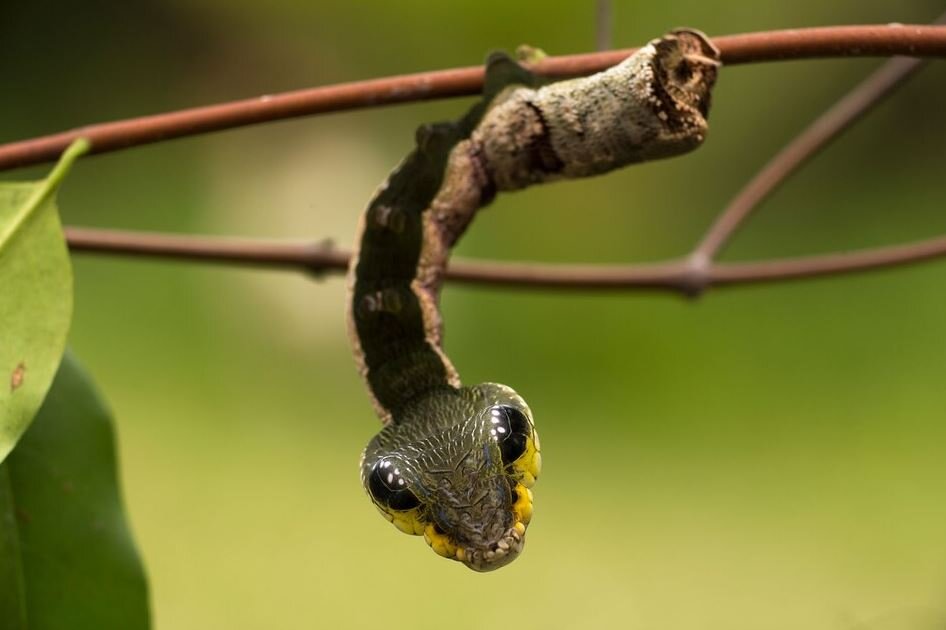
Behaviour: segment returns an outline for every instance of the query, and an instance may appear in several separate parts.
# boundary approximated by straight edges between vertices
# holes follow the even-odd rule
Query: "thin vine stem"
[[[482,66],[419,73],[318,87],[112,122],[90,125],[55,134],[0,145],[0,171],[55,160],[73,140],[83,136],[92,143],[92,153],[102,153],[221,130],[308,115],[475,94],[481,91],[484,75]],[[887,25],[839,26],[762,32],[716,37],[712,41],[720,49],[724,65],[731,65],[779,60],[830,57],[905,55],[927,57],[946,57],[946,27],[892,24]],[[546,77],[561,78],[592,73],[614,65],[632,53],[635,48],[546,58],[530,67],[533,71]]]
[[[946,236],[906,244],[842,253],[773,260],[732,263],[713,263],[696,272],[687,259],[641,265],[558,265],[456,260],[450,262],[446,277],[462,283],[522,287],[570,289],[652,289],[695,295],[708,286],[719,287],[776,282],[865,271],[878,268],[912,264],[946,255]],[[296,270],[318,275],[344,272],[348,267],[350,252],[335,248],[328,243],[290,242],[281,240],[243,239],[148,233],[69,227],[66,231],[71,251],[128,256],[151,257]]]

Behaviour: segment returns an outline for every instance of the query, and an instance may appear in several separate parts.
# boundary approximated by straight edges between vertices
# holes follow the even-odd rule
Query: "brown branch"
[[[834,138],[918,68],[918,61],[899,59],[887,63],[829,110],[772,160],[734,200],[692,254],[685,259],[652,264],[624,266],[558,266],[502,263],[451,263],[447,277],[464,282],[536,287],[617,289],[643,288],[697,295],[708,286],[727,286],[805,278],[908,264],[946,255],[946,236],[903,245],[836,254],[787,259],[738,263],[712,263],[712,258],[755,207],[808,158]],[[347,269],[349,253],[334,249],[327,243],[303,243],[126,232],[67,227],[67,237],[71,250],[142,256],[152,256],[299,269],[318,274]],[[917,27],[846,27],[831,29],[812,29],[720,38],[714,41],[723,48],[728,63],[776,57],[786,49],[796,56],[825,54],[845,36],[855,39],[864,36],[866,28],[876,37],[875,46],[895,47],[899,44],[883,34],[906,32],[908,40],[918,33],[933,33],[932,42],[946,34],[946,30]],[[911,40],[909,53],[927,49]],[[735,41],[727,51],[725,41]],[[585,60],[602,55],[584,55]]]
[[[838,254],[738,263],[713,263],[700,270],[694,270],[687,259],[650,264],[613,266],[599,265],[552,265],[497,262],[450,262],[447,274],[450,279],[465,283],[544,288],[595,289],[625,289],[632,288],[661,290],[693,295],[708,286],[730,286],[789,280],[856,272],[885,267],[912,264],[946,255],[946,236],[907,244]],[[166,258],[294,269],[317,274],[346,271],[350,252],[335,249],[326,243],[296,243],[255,239],[234,239],[118,231],[71,227],[65,229],[71,251]]]
[[[87,252],[138,257],[153,257],[227,264],[239,264],[257,267],[272,267],[305,270],[315,273],[347,269],[349,252],[334,250],[329,242],[312,243],[275,240],[230,238],[73,227],[65,227],[65,233],[70,249],[74,252]]]
[[[333,85],[82,127],[61,133],[0,145],[0,170],[52,161],[77,137],[86,137],[92,142],[92,153],[102,153],[187,136],[293,117],[478,93],[482,87],[483,68],[475,66]],[[721,49],[723,62],[728,65],[766,61],[820,57],[905,55],[931,57],[946,57],[946,27],[912,25],[865,25],[784,30],[717,37],[712,42]],[[546,58],[532,67],[537,73],[554,78],[588,74],[614,65],[632,53],[633,49]]]

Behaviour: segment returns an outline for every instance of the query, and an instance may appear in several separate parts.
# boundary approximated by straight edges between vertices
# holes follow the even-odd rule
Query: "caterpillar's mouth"
[[[517,482],[515,493],[517,497],[512,507],[515,522],[498,540],[486,546],[466,547],[457,545],[450,536],[442,532],[432,524],[428,525],[424,532],[425,540],[438,555],[459,561],[475,571],[486,572],[505,566],[518,556],[524,546],[526,528],[532,517],[533,509],[533,497],[531,491],[522,484]]]
[[[456,557],[468,567],[476,571],[483,572],[490,571],[504,566],[513,560],[521,551],[524,546],[525,540],[524,536],[526,525],[519,521],[505,533],[501,539],[487,548],[473,549],[458,549]]]

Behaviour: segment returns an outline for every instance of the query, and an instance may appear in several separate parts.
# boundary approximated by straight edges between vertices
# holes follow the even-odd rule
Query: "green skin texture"
[[[470,550],[465,564],[477,571],[490,570],[509,564],[523,547],[519,540],[513,540],[508,536],[516,520],[513,510],[516,476],[503,463],[498,442],[490,436],[490,410],[499,404],[517,408],[531,421],[531,414],[525,402],[510,388],[497,384],[482,384],[474,387],[437,389],[404,408],[399,422],[389,424],[369,442],[364,454],[363,475],[368,475],[375,462],[386,456],[398,467],[409,488],[421,502],[425,520],[433,523],[459,546]],[[475,551],[484,552],[505,538],[511,544],[510,552],[487,563]]]
[[[480,572],[504,565],[518,555],[524,541],[510,531],[516,523],[516,469],[502,460],[498,439],[491,434],[490,411],[500,405],[521,410],[536,438],[529,406],[512,389],[493,383],[461,388],[456,373],[440,349],[440,323],[436,305],[444,257],[478,209],[488,204],[496,193],[556,179],[597,175],[634,162],[682,154],[700,145],[706,135],[706,114],[720,56],[704,36],[696,31],[677,31],[648,45],[621,64],[598,75],[539,87],[539,79],[504,55],[495,55],[488,61],[483,99],[458,121],[420,127],[416,147],[379,190],[366,211],[358,249],[350,274],[349,327],[363,375],[386,427],[365,447],[361,476],[370,497],[369,478],[381,459],[391,461],[419,503],[419,516],[467,552],[462,562]],[[501,542],[504,552],[495,558],[487,552]],[[371,497],[386,512],[384,497]]]

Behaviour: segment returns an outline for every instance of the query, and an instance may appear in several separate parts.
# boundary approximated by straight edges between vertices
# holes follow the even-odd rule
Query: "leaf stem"
[[[8,225],[5,231],[0,232],[0,248],[13,237],[55,191],[78,157],[88,152],[92,146],[86,138],[78,138],[69,145],[47,177],[37,183],[20,210]]]

